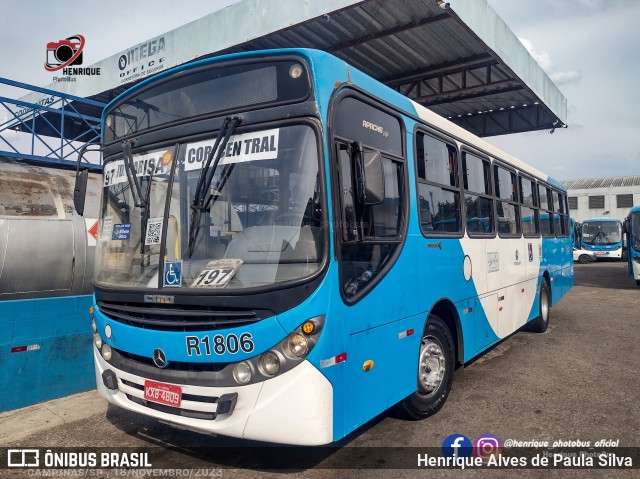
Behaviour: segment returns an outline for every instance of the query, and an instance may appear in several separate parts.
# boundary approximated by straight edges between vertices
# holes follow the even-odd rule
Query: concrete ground
[[[418,422],[406,421],[386,412],[339,443],[339,448],[328,450],[325,459],[353,447],[440,447],[444,438],[452,434],[463,434],[473,439],[483,434],[492,434],[503,440],[577,440],[594,442],[603,439],[619,440],[619,446],[640,448],[640,384],[636,365],[640,357],[640,290],[626,274],[626,264],[618,262],[597,262],[575,266],[576,285],[552,311],[550,328],[543,334],[518,332],[465,368],[464,375],[456,378],[452,392],[444,408],[432,418]],[[390,469],[345,470],[325,469],[321,458],[315,468],[293,471],[274,471],[243,467],[243,454],[252,454],[251,450],[231,449],[229,457],[219,456],[209,463],[194,447],[202,446],[217,448],[229,445],[244,447],[250,443],[183,430],[108,405],[92,391],[6,413],[0,414],[0,446],[11,447],[153,446],[156,451],[173,454],[176,468],[205,467],[201,476],[242,478],[287,476],[311,478],[340,477],[551,477],[640,477],[640,470],[440,470]],[[24,471],[0,470],[0,477],[23,477]],[[103,477],[115,477],[115,471],[103,470]],[[297,453],[289,448],[287,454]]]

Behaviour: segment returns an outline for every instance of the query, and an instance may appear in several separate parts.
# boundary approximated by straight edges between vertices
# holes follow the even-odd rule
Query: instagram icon
[[[474,441],[473,450],[474,456],[481,458],[483,463],[487,463],[492,456],[500,456],[502,449],[502,445],[499,439],[492,435],[487,434],[479,437]]]

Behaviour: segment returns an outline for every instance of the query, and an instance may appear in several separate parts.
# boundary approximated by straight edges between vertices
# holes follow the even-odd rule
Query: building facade
[[[567,188],[570,214],[578,223],[590,218],[605,217],[623,219],[627,216],[632,206],[640,205],[640,176],[625,176],[623,177],[593,178],[589,179],[567,180],[563,181]]]

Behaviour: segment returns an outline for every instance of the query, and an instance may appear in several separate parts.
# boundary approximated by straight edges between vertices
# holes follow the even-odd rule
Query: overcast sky
[[[546,131],[489,138],[491,142],[556,178],[565,179],[621,175],[640,175],[640,53],[640,0],[487,0],[521,40],[560,88],[568,101],[568,128],[556,130],[552,136]],[[83,66],[87,66],[143,41],[187,23],[235,2],[231,0],[192,0],[180,2],[171,0],[136,1],[82,1],[54,0],[47,2],[0,0],[0,77],[45,86],[51,82],[52,74],[43,69],[46,43],[80,33],[86,36]],[[0,96],[19,97],[23,94],[0,84]]]

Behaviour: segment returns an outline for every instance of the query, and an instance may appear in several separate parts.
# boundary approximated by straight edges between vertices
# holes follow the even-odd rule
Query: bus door
[[[345,403],[346,429],[351,430],[415,390],[417,356],[424,318],[419,325],[414,318],[417,286],[415,261],[405,241],[408,217],[407,172],[401,120],[358,98],[343,95],[334,111],[332,168],[335,210],[335,232],[339,295],[335,295],[329,314],[342,322],[346,338],[345,388],[348,399]],[[398,335],[404,331],[407,338],[404,342]]]

